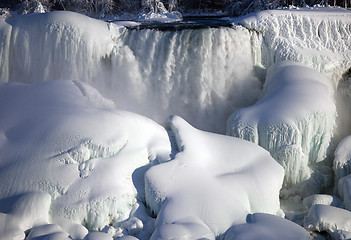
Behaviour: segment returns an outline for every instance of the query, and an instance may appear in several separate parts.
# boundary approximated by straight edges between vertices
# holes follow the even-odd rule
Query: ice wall
[[[107,96],[115,101],[118,108],[127,109],[150,117],[161,123],[171,114],[181,115],[197,127],[208,130],[224,132],[226,119],[235,109],[251,104],[256,100],[261,88],[259,80],[254,76],[251,49],[251,37],[249,31],[242,27],[197,29],[199,30],[186,29],[178,31],[129,30],[116,24],[96,20],[71,12],[53,13],[17,17],[5,20],[1,18],[0,31],[1,44],[0,49],[1,82],[33,82],[51,80],[72,79],[91,83]]]

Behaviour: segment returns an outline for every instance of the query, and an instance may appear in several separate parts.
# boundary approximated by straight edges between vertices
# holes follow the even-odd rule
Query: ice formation
[[[333,168],[335,175],[335,183],[337,184],[340,179],[351,174],[351,136],[347,136],[349,137],[344,138],[339,144],[335,152],[335,157],[333,163]]]
[[[174,160],[152,167],[145,173],[146,202],[152,211],[157,214],[155,234],[161,234],[164,227],[170,231],[177,232],[180,228],[185,237],[188,233],[196,233],[197,238],[201,236],[206,239],[214,239],[209,234],[207,227],[217,236],[224,233],[232,224],[244,223],[248,213],[262,212],[274,214],[278,213],[280,209],[279,200],[279,195],[284,173],[283,168],[262,148],[252,143],[236,138],[201,131],[194,128],[177,115],[170,119],[169,126],[173,133],[179,150]],[[162,237],[153,235],[154,239],[163,239]],[[184,221],[189,224],[181,226]],[[177,235],[178,239],[182,237]]]
[[[139,199],[143,200],[144,184],[143,175],[151,162],[168,160],[171,152],[168,134],[161,126],[146,118],[132,113],[114,110],[112,102],[102,98],[95,89],[81,82],[63,81],[50,81],[42,83],[30,85],[9,83],[0,85],[0,160],[0,194],[2,201],[2,212],[10,211],[10,215],[2,215],[1,226],[14,215],[16,219],[34,224],[37,215],[27,214],[27,210],[39,214],[43,211],[46,215],[44,223],[49,223],[48,216],[50,209],[50,222],[59,224],[69,235],[81,238],[88,233],[84,226],[91,230],[98,230],[109,224],[117,226],[129,217],[132,207]],[[10,206],[6,208],[15,196],[38,191],[48,193],[45,201],[27,201],[20,206],[29,206],[22,210],[10,210],[15,208]],[[22,233],[34,225],[18,224],[24,227]]]
[[[267,74],[262,97],[255,105],[235,111],[228,121],[227,128],[227,134],[251,141],[261,146],[269,151],[272,155],[285,169],[285,188],[295,187],[300,183],[311,178],[306,184],[296,190],[300,194],[307,196],[314,191],[319,191],[318,187],[329,184],[328,174],[321,173],[315,167],[317,163],[323,161],[326,155],[332,135],[336,116],[336,110],[333,98],[333,90],[328,80],[316,71],[300,64],[289,62],[282,62],[271,67]]]

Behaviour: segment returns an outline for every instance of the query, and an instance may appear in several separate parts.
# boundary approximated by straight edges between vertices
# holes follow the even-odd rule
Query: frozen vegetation
[[[177,30],[163,29],[153,21],[172,21],[172,15],[140,15],[139,21],[101,21],[73,12],[55,12],[0,19],[0,239],[54,240],[71,239],[89,240],[204,239],[347,239],[351,237],[351,211],[350,138],[351,133],[349,104],[350,99],[351,37],[351,13],[343,8],[326,8],[265,11],[238,18],[224,18],[226,26],[196,29],[183,26]]]

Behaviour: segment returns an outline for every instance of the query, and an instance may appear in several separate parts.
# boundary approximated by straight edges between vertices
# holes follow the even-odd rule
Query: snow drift
[[[12,215],[24,222],[17,221],[16,225],[22,227],[20,233],[35,226],[38,215],[46,223],[57,223],[73,236],[78,235],[82,239],[87,232],[83,226],[91,230],[98,230],[109,224],[116,225],[129,218],[132,207],[139,199],[143,199],[144,180],[143,173],[151,161],[164,161],[168,159],[171,151],[167,132],[163,128],[147,118],[131,113],[114,110],[112,102],[103,98],[96,90],[81,82],[61,81],[50,81],[32,85],[14,84],[1,84],[0,89],[0,164],[0,180],[1,212],[11,214],[1,218],[1,225],[5,226]],[[22,194],[42,192],[49,193],[38,200],[23,199]],[[4,238],[10,239],[11,230],[6,229]],[[13,206],[14,199],[20,204],[20,210]]]
[[[202,235],[198,233],[197,238],[207,236],[206,225],[217,236],[224,233],[232,224],[239,224],[244,222],[248,213],[262,212],[274,214],[280,212],[279,197],[279,191],[281,187],[284,174],[283,168],[271,158],[268,152],[255,144],[239,139],[205,132],[195,129],[179,117],[175,116],[170,119],[170,128],[175,136],[175,141],[180,152],[176,155],[174,160],[150,168],[145,174],[146,196],[146,202],[152,211],[157,213],[156,228],[165,228],[164,224],[168,225],[169,231],[176,232],[177,226],[172,224],[190,217],[198,220],[188,219],[187,223],[193,223],[183,227],[188,228],[196,226],[194,230],[190,229],[184,232],[184,236],[177,235],[178,238],[187,236],[187,232],[196,232],[202,230]],[[154,239],[165,239],[160,236],[154,236]]]

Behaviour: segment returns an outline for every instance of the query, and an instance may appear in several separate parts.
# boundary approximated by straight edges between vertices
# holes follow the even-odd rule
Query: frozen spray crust
[[[205,225],[217,236],[224,233],[232,224],[244,223],[248,213],[263,212],[275,214],[280,210],[279,197],[279,191],[282,185],[284,170],[263,148],[249,142],[236,138],[206,132],[195,129],[180,117],[175,116],[170,119],[169,125],[175,137],[179,151],[174,160],[153,167],[147,171],[145,176],[146,196],[146,201],[151,210],[157,214],[156,228],[166,228],[162,224],[169,224],[169,232],[172,228],[172,223],[182,222],[186,218],[198,219],[187,227],[196,226],[196,229],[184,230],[184,235],[188,232],[197,232],[196,236],[202,235],[197,231],[202,229],[203,236],[209,236]],[[161,230],[156,229],[155,234],[160,234]],[[175,223],[174,228],[180,227]],[[153,239],[159,239],[155,235]]]
[[[272,155],[285,169],[285,175],[284,188],[290,188],[299,183],[306,183],[299,189],[297,189],[299,194],[306,195],[319,190],[317,185],[322,186],[329,183],[328,174],[322,175],[315,167],[317,163],[323,161],[326,156],[328,146],[329,146],[335,122],[336,114],[336,109],[333,98],[333,91],[327,79],[321,74],[314,70],[297,63],[287,62],[282,62],[271,67],[267,74],[266,80],[263,91],[263,96],[255,105],[241,109],[233,113],[229,119],[227,125],[227,133],[233,136],[248,140],[257,144],[269,151]],[[315,186],[311,183],[317,183]]]
[[[150,120],[139,115],[127,112],[114,110],[113,103],[100,96],[95,89],[83,83],[67,81],[51,81],[32,85],[16,84],[1,84],[0,89],[0,155],[1,160],[0,171],[0,193],[1,199],[24,193],[36,191],[47,192],[51,198],[50,217],[53,223],[58,223],[63,227],[77,223],[85,226],[92,230],[98,230],[109,224],[116,224],[128,218],[132,207],[136,202],[136,197],[143,199],[144,186],[143,175],[146,169],[141,168],[153,161],[163,161],[168,159],[171,151],[168,135],[164,128]],[[64,224],[64,219],[68,219],[72,224]]]

